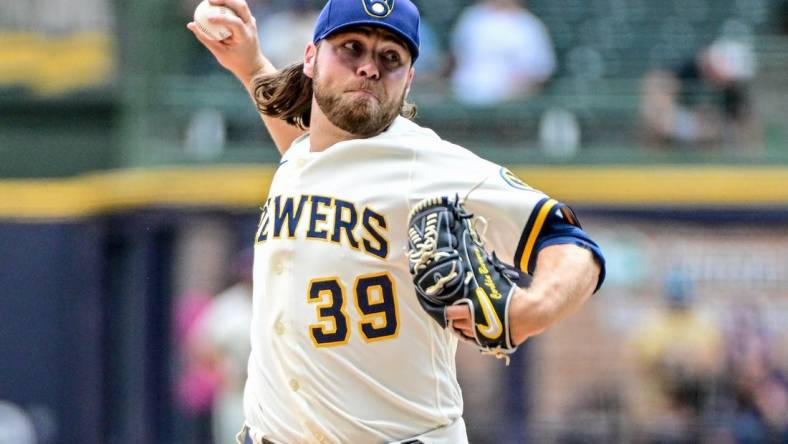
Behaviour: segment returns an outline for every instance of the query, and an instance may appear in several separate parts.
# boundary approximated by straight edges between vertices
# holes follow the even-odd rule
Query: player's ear
[[[304,66],[303,71],[306,76],[310,78],[314,78],[314,69],[316,61],[317,53],[317,46],[312,43],[308,43],[305,50],[304,61]]]
[[[409,94],[411,89],[411,85],[413,80],[415,76],[415,69],[412,65],[410,69],[409,68],[408,76],[406,84],[405,92],[405,96],[406,98]]]

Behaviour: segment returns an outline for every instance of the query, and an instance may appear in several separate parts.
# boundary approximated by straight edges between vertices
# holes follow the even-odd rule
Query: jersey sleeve
[[[482,218],[484,222],[477,222],[477,229],[484,231],[483,236],[489,250],[495,251],[499,258],[524,273],[532,275],[535,269],[537,254],[548,245],[571,244],[590,250],[600,266],[600,274],[597,285],[597,290],[601,286],[605,275],[605,261],[600,247],[583,229],[577,217],[570,207],[529,186],[515,176],[506,168],[498,167],[497,171],[487,176],[466,198],[465,206],[469,211]]]
[[[601,285],[605,274],[604,258],[599,247],[582,228],[576,216],[568,206],[531,187],[517,177],[508,169],[479,157],[463,148],[443,143],[423,143],[414,152],[413,168],[410,173],[410,183],[408,195],[409,209],[422,199],[440,196],[459,197],[467,210],[477,216],[477,229],[482,235],[488,250],[494,251],[503,262],[527,274],[533,274],[538,252],[549,245],[572,244],[591,250],[600,266],[601,270],[597,288]]]

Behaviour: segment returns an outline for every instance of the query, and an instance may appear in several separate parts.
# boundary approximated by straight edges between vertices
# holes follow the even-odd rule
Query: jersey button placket
[[[300,281],[305,276],[296,276],[300,270],[294,270],[291,264],[295,263],[294,256],[299,239],[299,235],[297,233],[295,239],[281,238],[284,244],[280,255],[272,270],[276,276],[276,280],[281,283],[280,289],[283,293],[279,296],[285,298],[286,309],[283,318],[278,320],[274,325],[274,329],[284,346],[284,353],[290,355],[286,360],[285,373],[289,375],[288,386],[292,393],[297,394],[301,389],[301,384],[297,378],[298,374],[297,368],[293,367],[293,359],[298,353],[298,347],[296,339],[300,332],[289,331],[286,335],[287,327],[293,327],[288,319],[299,314],[298,302],[301,298],[289,297],[293,292],[301,292]],[[301,176],[302,170],[306,163],[306,159],[298,158],[293,160],[294,166],[285,194],[293,196],[298,196],[302,194],[301,187]],[[302,296],[305,302],[306,294]]]

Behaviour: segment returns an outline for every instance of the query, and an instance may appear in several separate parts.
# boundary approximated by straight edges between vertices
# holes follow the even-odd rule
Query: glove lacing
[[[511,358],[507,352],[500,347],[485,349],[480,350],[481,354],[493,356],[498,359],[503,359],[505,362],[505,366],[509,366]]]

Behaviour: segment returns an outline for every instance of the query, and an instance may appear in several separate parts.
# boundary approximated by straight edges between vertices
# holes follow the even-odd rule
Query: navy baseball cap
[[[420,17],[418,9],[410,0],[329,0],[321,12],[316,22],[313,40],[314,44],[332,34],[348,28],[365,25],[384,28],[403,39],[409,48],[413,61],[417,59],[419,52],[419,27]]]

